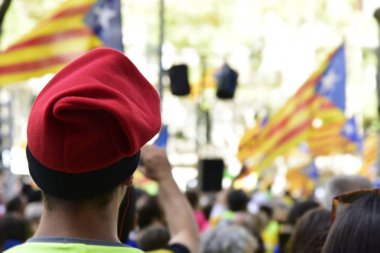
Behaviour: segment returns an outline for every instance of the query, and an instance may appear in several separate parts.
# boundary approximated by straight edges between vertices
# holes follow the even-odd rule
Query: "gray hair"
[[[332,205],[332,201],[334,197],[353,191],[364,189],[371,189],[374,187],[370,180],[362,176],[358,175],[342,175],[340,176],[336,176],[331,179],[327,182],[326,188],[326,192],[325,203],[326,208],[331,209]]]
[[[252,250],[249,252],[253,252],[259,248],[258,240],[244,228],[238,225],[222,225],[217,227],[210,229],[203,233],[201,237],[201,248],[200,253],[246,253],[248,249]]]

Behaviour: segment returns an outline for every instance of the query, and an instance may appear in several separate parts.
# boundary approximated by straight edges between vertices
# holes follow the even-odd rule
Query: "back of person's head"
[[[329,231],[322,253],[344,253],[348,252],[353,253],[359,253],[363,252],[370,253],[379,252],[380,246],[380,211],[380,196],[378,192],[373,192],[361,197],[345,208],[337,213],[335,220]]]
[[[5,249],[7,249],[12,246],[25,242],[31,235],[31,230],[30,225],[25,218],[12,215],[6,215],[0,218],[0,228],[4,228],[5,233],[4,248]]]
[[[6,203],[6,213],[18,213],[23,215],[24,213],[27,202],[26,198],[22,195],[20,195],[13,198]]]
[[[227,197],[227,202],[228,208],[232,211],[236,212],[237,211],[246,211],[247,209],[247,205],[249,201],[249,197],[247,195],[244,191],[239,189],[240,190],[232,190],[228,192]]]
[[[336,196],[341,195],[345,193],[362,189],[370,189],[374,187],[370,180],[362,176],[358,175],[339,175],[341,176],[336,176],[332,178],[328,181],[326,185],[325,204],[326,208],[331,209],[332,203],[333,198]]]
[[[143,229],[155,223],[159,223],[164,224],[164,214],[156,196],[152,196],[148,195],[147,196],[140,198],[138,202],[136,207],[137,215],[137,223],[140,229]]]
[[[147,227],[140,231],[140,235],[138,236],[137,241],[138,244],[140,249],[144,251],[150,251],[164,248],[167,246],[170,239],[170,234],[168,228],[162,225],[156,224]]]
[[[273,212],[274,212],[272,207],[268,205],[261,205],[259,208],[259,213],[261,213],[265,214],[268,220],[272,219],[273,217]]]
[[[295,225],[300,218],[308,211],[313,209],[319,207],[319,205],[316,201],[312,200],[305,200],[307,201],[300,202],[295,204],[290,210],[288,216],[287,223],[293,225]]]
[[[140,197],[149,195],[144,190],[131,186],[126,193],[119,208],[118,220],[118,224],[119,238],[121,242],[127,242],[129,237],[129,233],[137,227],[136,220],[137,220],[136,203]]]
[[[287,248],[287,252],[292,253],[320,253],[322,249],[324,243],[331,223],[331,212],[325,209],[321,208],[317,208],[311,210],[306,213],[300,218],[292,232],[291,236],[288,242]]]
[[[131,177],[138,165],[141,147],[151,139],[161,128],[160,103],[158,93],[125,55],[115,50],[107,48],[99,48],[89,52],[70,63],[54,76],[39,94],[34,102],[28,121],[27,134],[28,141],[26,150],[30,173],[31,177],[45,195],[45,203],[54,209],[56,203],[64,201],[74,205],[89,202],[89,206],[100,207],[113,197],[114,189],[121,185],[126,184],[127,179]]]
[[[201,236],[201,248],[200,253],[221,253],[219,252],[228,253],[244,253],[251,252],[256,253],[259,247],[258,240],[249,232],[241,226],[237,225],[222,225],[208,230],[204,232]]]
[[[287,211],[283,213],[284,217],[281,217],[283,223],[282,224],[280,230],[281,230],[279,238],[280,245],[281,251],[285,249],[288,242],[296,224],[299,219],[307,212],[315,208],[319,207],[319,205],[316,201],[312,200],[307,200],[300,202],[296,203],[292,206],[288,212]],[[283,211],[287,209],[282,210]],[[280,210],[282,209],[277,209]]]

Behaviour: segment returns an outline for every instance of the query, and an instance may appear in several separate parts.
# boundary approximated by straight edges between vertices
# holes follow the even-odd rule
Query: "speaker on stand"
[[[224,170],[224,163],[223,159],[217,158],[213,159],[201,159],[199,162],[199,182],[200,190],[204,192],[209,192],[220,191],[222,188],[222,181]]]
[[[188,77],[188,66],[184,64],[180,64],[182,65],[173,65],[168,71],[170,81],[170,85],[171,91],[173,95],[182,96],[188,95],[190,92],[190,87]]]
[[[215,76],[217,80],[218,87],[217,88],[217,97],[221,99],[232,99],[234,96],[237,85],[238,77],[238,73],[234,70],[226,63],[222,67],[216,74]]]

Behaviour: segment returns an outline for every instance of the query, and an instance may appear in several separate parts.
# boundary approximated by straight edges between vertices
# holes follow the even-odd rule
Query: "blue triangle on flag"
[[[164,148],[167,146],[168,136],[168,127],[167,125],[163,125],[160,132],[158,137],[155,141],[154,143],[157,147]]]
[[[327,98],[337,107],[343,112],[345,111],[345,95],[346,75],[345,52],[345,47],[343,43],[335,52],[330,59],[327,67],[321,76],[317,84],[316,89],[318,94]]]
[[[106,46],[123,52],[121,16],[120,0],[98,0],[97,3],[92,6],[90,10],[85,17],[84,22],[90,27],[91,27],[96,34],[103,42]]]
[[[320,175],[319,174],[318,169],[314,161],[310,164],[310,165],[307,171],[308,176],[312,179],[314,180],[318,180]]]

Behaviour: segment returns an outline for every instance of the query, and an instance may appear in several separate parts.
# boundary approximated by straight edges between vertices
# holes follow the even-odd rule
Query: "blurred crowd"
[[[255,190],[251,192],[246,192],[240,189],[227,189],[216,192],[202,192],[195,189],[189,190],[183,193],[192,208],[200,240],[199,253],[215,253],[219,252],[230,253],[266,253],[273,252],[278,253],[287,252],[292,253],[311,252],[375,252],[379,244],[373,237],[378,229],[373,228],[380,216],[377,211],[380,206],[380,199],[376,189],[360,195],[360,201],[355,199],[349,207],[334,214],[334,220],[332,215],[333,197],[357,190],[373,189],[373,184],[366,178],[359,176],[336,176],[329,180],[325,186],[326,192],[324,202],[312,196],[305,198],[294,198],[289,191],[278,197],[274,197],[269,186],[265,191]],[[119,216],[119,227],[123,226],[122,232],[119,236],[121,241],[129,246],[148,251],[164,248],[169,244],[173,231],[168,227],[168,223],[177,217],[169,216],[158,196],[154,194],[149,194],[137,186],[131,186],[120,207]],[[30,239],[36,230],[43,211],[43,200],[40,191],[23,178],[20,182],[21,187],[17,195],[7,201],[1,202],[3,212],[0,219],[0,242],[3,251]],[[127,209],[127,218],[124,222],[121,217]],[[363,198],[368,198],[365,203],[359,203]],[[366,214],[364,208],[370,209]]]

